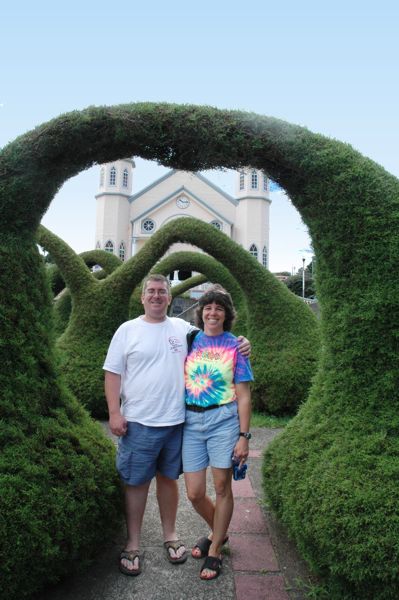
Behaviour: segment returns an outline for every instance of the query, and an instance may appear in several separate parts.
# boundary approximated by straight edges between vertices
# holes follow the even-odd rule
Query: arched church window
[[[209,223],[217,229],[220,230],[222,230],[222,224],[221,222],[217,220],[214,220]]]
[[[113,166],[110,171],[110,177],[109,181],[110,185],[115,185],[116,183],[116,170],[114,166]]]
[[[255,169],[253,169],[251,175],[251,189],[258,189],[258,175]]]
[[[142,221],[142,231],[146,233],[148,233],[152,232],[155,228],[155,223],[151,218],[150,220],[149,218]]]
[[[112,241],[108,240],[105,245],[104,248],[105,251],[111,253],[115,252],[114,251],[114,245]]]
[[[123,174],[123,187],[128,187],[128,170],[126,169],[124,169]]]
[[[263,189],[266,193],[268,190],[268,179],[266,175],[264,175],[263,178]]]
[[[100,186],[103,187],[104,185],[104,177],[105,171],[103,166],[100,171]]]
[[[245,175],[243,171],[241,171],[240,174],[239,183],[239,187],[240,191],[244,189],[245,185]]]
[[[252,243],[249,249],[249,253],[256,258],[258,257],[258,250],[256,245]]]
[[[125,259],[125,246],[123,241],[122,241],[119,246],[119,257],[123,262]]]
[[[269,267],[268,266],[268,256],[267,247],[265,246],[263,247],[262,256],[262,263],[265,268]]]

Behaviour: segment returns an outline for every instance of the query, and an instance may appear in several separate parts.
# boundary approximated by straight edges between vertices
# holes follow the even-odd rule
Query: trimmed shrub
[[[172,288],[172,294],[173,298],[196,286],[205,281],[209,281],[220,284],[231,294],[237,313],[237,318],[232,331],[237,335],[246,335],[246,326],[247,312],[245,300],[241,289],[234,278],[226,268],[222,264],[206,254],[189,251],[176,252],[168,256],[159,262],[150,269],[151,272],[166,275],[173,271],[185,268],[188,270],[195,271],[202,273],[205,277],[200,280],[193,277]],[[132,296],[130,308],[130,318],[134,318],[142,314],[141,293],[141,282]]]
[[[202,275],[195,275],[171,288],[172,301],[169,307],[169,314],[174,299],[185,293],[192,288],[206,282],[208,280]],[[138,317],[143,314],[143,306],[141,301],[142,289],[142,282],[135,288],[135,289],[131,297],[129,305],[129,319],[133,319]],[[155,272],[154,268],[149,271]]]
[[[54,322],[54,333],[57,339],[64,332],[68,324],[72,308],[72,302],[71,295],[68,288],[64,288],[60,294],[55,298],[53,302]]]
[[[65,288],[65,283],[61,272],[57,265],[55,264],[46,269],[46,274],[55,297],[53,305],[54,311],[54,329],[56,337],[59,337],[65,330],[68,324],[72,308],[71,294],[68,288]],[[96,279],[102,279],[123,263],[119,258],[112,254],[103,250],[95,249],[78,254],[90,268],[96,265],[103,267],[101,271],[92,272],[92,276]],[[39,244],[50,253],[50,248],[54,249],[56,255],[61,254],[64,247],[62,241],[43,226],[39,226],[36,237]]]
[[[49,291],[45,283],[43,264],[32,239],[23,240],[3,234],[0,251],[1,291],[0,384],[1,388],[0,417],[0,562],[3,568],[0,583],[0,596],[9,599],[26,598],[49,581],[55,581],[65,574],[86,564],[95,551],[111,537],[120,517],[121,506],[119,485],[114,468],[114,447],[75,399],[60,384],[54,364]],[[2,300],[7,290],[7,303]]]
[[[197,171],[220,167],[238,169],[247,166],[261,169],[286,190],[310,231],[318,265],[317,294],[321,306],[323,358],[309,400],[284,433],[274,442],[265,462],[265,486],[273,504],[309,560],[327,575],[333,599],[347,597],[378,600],[396,598],[398,589],[399,487],[391,484],[397,476],[396,402],[398,398],[398,283],[393,277],[399,257],[399,238],[396,227],[399,211],[399,180],[345,144],[312,133],[302,127],[259,115],[202,107],[144,103],[114,107],[98,107],[64,115],[16,139],[0,152],[0,211],[0,246],[6,255],[1,263],[1,315],[6,314],[13,327],[1,318],[2,358],[14,357],[13,371],[5,359],[1,364],[4,397],[16,398],[18,407],[41,404],[38,389],[45,387],[44,398],[63,395],[47,387],[53,358],[40,362],[40,353],[46,353],[52,342],[41,334],[42,312],[48,310],[34,288],[41,280],[27,258],[33,244],[33,233],[54,195],[64,181],[96,162],[107,162],[123,156],[140,156],[177,169]],[[268,377],[275,378],[281,362],[287,374],[288,391],[295,378],[289,372],[293,331],[306,338],[307,318],[295,304],[291,314],[278,305],[281,295],[276,283],[264,292],[265,279],[256,277],[255,267],[250,267],[248,277],[238,276],[248,302],[248,336],[253,340],[256,370],[264,359],[260,331],[267,331],[268,314],[275,315],[274,330],[280,330],[280,339],[271,336],[266,345]],[[10,276],[8,253],[20,246],[24,253],[16,253],[28,295],[22,297],[17,291],[21,281]],[[314,362],[307,347],[296,344],[292,372],[300,365],[308,378]],[[152,265],[145,252],[136,267],[137,284]],[[29,322],[32,354],[15,341],[23,339]],[[226,257],[226,245],[215,240],[213,255]],[[30,555],[33,578],[42,558]],[[33,305],[38,317],[34,323],[26,318]],[[110,285],[115,273],[99,284]],[[263,314],[255,306],[256,298],[264,307]],[[4,519],[14,516],[7,505]],[[177,236],[184,238],[184,222]],[[81,283],[77,295],[87,293]],[[255,316],[260,318],[254,338]],[[7,553],[15,559],[14,545]],[[26,578],[19,578],[20,587],[25,586]],[[12,309],[4,296],[12,297]],[[338,511],[336,501],[337,493],[341,497]],[[270,384],[271,394],[280,393]],[[133,282],[125,281],[131,292]],[[228,260],[225,265],[234,273]]]
[[[256,409],[274,414],[293,413],[306,396],[314,370],[318,347],[318,329],[316,320],[310,309],[242,248],[225,235],[209,225],[195,219],[185,218],[163,226],[136,255],[117,269],[103,281],[96,281],[83,262],[66,243],[59,239],[54,243],[56,237],[42,226],[40,236],[54,239],[50,246],[47,240],[43,245],[48,248],[57,264],[62,264],[62,272],[73,297],[73,307],[68,327],[56,344],[61,352],[61,367],[66,383],[82,403],[95,417],[106,418],[107,410],[104,396],[102,366],[111,337],[119,325],[127,319],[130,293],[153,266],[155,261],[163,256],[170,245],[176,241],[190,242],[203,249],[229,268],[232,275],[240,279],[241,290],[251,293],[247,299],[248,313],[247,334],[253,346],[252,362],[255,378],[253,386],[253,402]],[[201,259],[193,255],[179,260],[168,256],[161,264],[166,274],[179,264],[198,266]],[[225,278],[240,306],[242,294],[228,275],[225,267],[213,265],[213,274],[220,278]],[[203,258],[201,270],[210,270],[209,260]],[[254,288],[260,291],[253,295]]]

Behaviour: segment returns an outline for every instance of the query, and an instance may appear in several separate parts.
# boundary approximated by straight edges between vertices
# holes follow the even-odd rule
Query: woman
[[[201,579],[210,580],[218,577],[221,569],[221,548],[227,540],[227,532],[233,512],[232,477],[232,459],[237,460],[242,467],[248,456],[249,429],[251,412],[250,381],[254,380],[248,359],[244,358],[237,349],[237,339],[230,331],[236,314],[230,296],[221,286],[214,286],[200,298],[196,316],[196,323],[201,329],[196,336],[187,357],[185,369],[186,397],[186,417],[183,439],[183,467],[188,498],[195,509],[209,525],[211,532],[208,537],[199,539],[191,552],[194,558],[206,558],[200,573]],[[211,466],[216,495],[215,505],[206,492],[206,468]]]

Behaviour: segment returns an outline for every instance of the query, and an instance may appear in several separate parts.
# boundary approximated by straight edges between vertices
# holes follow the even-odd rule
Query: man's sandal
[[[179,558],[178,556],[174,557],[171,555],[170,550],[172,550],[176,553],[181,547],[185,548],[184,543],[180,540],[176,540],[172,541],[168,541],[164,542],[164,546],[166,551],[168,560],[174,564],[179,564],[184,563],[187,559],[187,553],[186,548],[183,554]]]
[[[211,556],[207,556],[201,568],[200,573],[200,578],[205,581],[209,581],[215,579],[220,575],[222,564],[221,558]],[[208,576],[203,576],[203,572],[206,570],[214,571],[214,575]]]
[[[120,572],[126,575],[131,576],[138,576],[141,572],[141,558],[137,550],[127,551],[129,550],[124,550],[120,553],[119,562],[119,568]],[[138,568],[134,568],[130,569],[121,563],[123,559],[130,561],[134,567],[134,562],[137,557],[138,561]]]
[[[197,541],[193,547],[191,553],[192,557],[196,559],[202,559],[208,556],[209,551],[212,541],[207,537],[200,537]],[[225,545],[229,539],[227,535],[223,541],[223,545]],[[201,550],[199,555],[193,553],[192,552],[197,549]]]

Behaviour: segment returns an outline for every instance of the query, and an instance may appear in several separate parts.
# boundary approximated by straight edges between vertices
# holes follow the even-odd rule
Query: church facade
[[[135,164],[132,159],[123,159],[101,165],[99,187],[96,197],[97,212],[96,221],[96,247],[113,253],[125,261],[135,255],[155,231],[170,220],[187,216],[194,217],[210,224],[226,234],[253,255],[267,269],[269,261],[269,237],[270,181],[263,172],[250,168],[237,171],[235,197],[231,196],[201,174],[176,170],[170,171],[140,191],[133,193],[133,175]],[[173,244],[167,254],[178,250],[199,250],[186,244]]]

